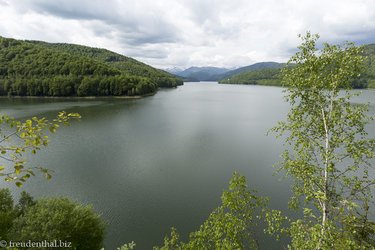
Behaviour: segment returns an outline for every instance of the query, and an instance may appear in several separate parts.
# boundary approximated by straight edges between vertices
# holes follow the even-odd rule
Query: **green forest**
[[[79,45],[67,44],[54,44],[37,41],[24,41],[0,37],[0,95],[17,96],[137,96],[155,93],[159,87],[175,87],[182,84],[181,80],[166,72],[151,67],[134,59],[103,49],[93,48]]]
[[[259,85],[282,86],[281,77],[281,68],[264,68],[262,69],[242,72],[237,74],[231,75],[220,80],[219,83],[226,84],[240,84]],[[375,44],[371,44],[363,46],[363,54],[365,57],[365,59],[363,67],[365,68],[364,72],[359,79],[351,80],[351,87],[356,89],[369,88],[375,88]]]

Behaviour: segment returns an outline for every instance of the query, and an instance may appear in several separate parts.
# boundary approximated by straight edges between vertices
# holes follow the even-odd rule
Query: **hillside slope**
[[[281,69],[279,68],[263,68],[265,69],[253,70],[236,74],[229,77],[223,79],[219,81],[219,83],[226,84],[240,84],[261,85],[265,85],[280,86],[281,84],[280,77],[280,73]]]
[[[229,71],[219,76],[221,80],[225,79],[238,74],[243,73],[260,70],[267,69],[277,69],[281,68],[285,66],[285,63],[269,62],[261,62],[238,68],[234,70]]]
[[[367,81],[369,89],[370,88],[375,88],[375,44],[369,44],[364,46],[364,54],[366,57],[365,63],[366,71],[366,72],[363,78],[365,78]]]
[[[151,67],[134,59],[106,50],[71,44],[54,44],[36,41],[23,41],[0,37],[0,95],[41,96],[80,96],[133,95],[143,95],[155,92],[160,87],[175,87],[183,82],[169,73]]]

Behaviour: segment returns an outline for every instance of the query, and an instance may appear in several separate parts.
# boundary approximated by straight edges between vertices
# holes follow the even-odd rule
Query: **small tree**
[[[47,146],[49,142],[49,138],[46,134],[48,130],[53,133],[57,130],[60,124],[64,124],[68,125],[70,120],[80,118],[80,114],[72,113],[60,112],[54,120],[49,121],[45,118],[41,118],[33,117],[32,119],[28,119],[24,122],[18,121],[6,115],[0,115],[0,177],[3,177],[5,181],[13,181],[19,187],[29,178],[35,174],[34,171],[36,169],[41,171],[48,180],[51,176],[48,170],[42,167],[27,167],[24,155],[28,153],[35,154],[40,150],[42,146]]]
[[[8,240],[8,235],[9,231],[12,226],[13,222],[16,217],[16,214],[14,210],[14,202],[10,192],[9,189],[0,189],[0,240]]]
[[[33,241],[38,242],[46,240],[50,242],[57,240],[71,242],[71,249],[77,249],[98,250],[102,248],[105,227],[103,222],[99,215],[94,212],[91,206],[85,206],[74,202],[66,198],[48,198],[38,200],[35,205],[27,208],[24,214],[14,220],[12,229],[10,234],[12,241]]]
[[[229,189],[224,191],[222,195],[222,205],[215,209],[204,223],[200,227],[198,231],[190,233],[189,238],[189,242],[185,243],[181,242],[177,230],[172,227],[170,237],[165,237],[164,242],[164,246],[160,247],[154,247],[155,250],[190,249],[258,249],[258,244],[256,234],[256,230],[259,217],[257,216],[259,209],[264,207],[267,203],[267,199],[257,196],[254,191],[248,190],[245,177],[234,172],[229,184]]]
[[[36,203],[36,202],[32,196],[28,193],[26,191],[22,191],[21,193],[21,197],[19,199],[18,203],[15,207],[16,211],[18,216],[23,215],[26,211],[27,209],[35,205]]]
[[[31,206],[35,205],[35,201],[31,195],[24,191],[22,193],[17,205],[15,207],[13,198],[9,189],[0,189],[0,240],[9,240],[9,233],[13,225],[14,220],[25,212],[27,208],[31,207]]]
[[[293,189],[294,195],[289,203],[292,208],[303,208],[304,218],[292,222],[289,231],[292,240],[291,249],[366,249],[374,246],[374,238],[375,224],[370,221],[369,214],[373,200],[374,170],[370,160],[374,157],[375,140],[368,138],[365,127],[372,118],[366,115],[368,111],[368,105],[353,105],[350,101],[355,94],[349,91],[350,83],[361,74],[362,66],[361,48],[348,43],[343,46],[325,44],[320,51],[315,47],[318,36],[307,33],[297,53],[290,59],[289,64],[283,71],[283,82],[288,87],[286,91],[286,100],[290,103],[291,108],[287,116],[287,121],[281,122],[274,130],[280,135],[287,135],[286,142],[290,147],[284,152],[281,167],[294,181]]]

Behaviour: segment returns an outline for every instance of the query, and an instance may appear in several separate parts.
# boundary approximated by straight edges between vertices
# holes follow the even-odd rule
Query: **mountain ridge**
[[[275,62],[260,62],[234,69],[222,68],[221,67],[205,66],[200,67],[194,66],[188,68],[183,70],[179,70],[174,68],[170,69],[167,69],[167,71],[180,77],[186,80],[205,81],[218,81],[236,74],[243,72],[251,71],[268,68],[280,68],[286,64]]]
[[[186,69],[180,71],[176,71],[174,74],[181,77],[185,79],[194,79],[198,81],[202,81],[213,80],[215,79],[218,80],[217,77],[219,75],[229,71],[229,69],[217,67],[208,66],[202,67],[193,66]]]

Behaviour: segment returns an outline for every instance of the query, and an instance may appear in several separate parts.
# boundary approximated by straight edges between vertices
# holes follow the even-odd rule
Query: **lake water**
[[[282,141],[275,139],[273,135],[266,136],[267,131],[286,116],[289,106],[282,99],[282,89],[275,87],[232,85],[220,85],[216,83],[188,83],[176,89],[162,90],[153,96],[135,100],[113,99],[109,98],[88,100],[76,99],[0,99],[0,113],[6,113],[17,118],[24,118],[36,115],[52,118],[58,111],[79,112],[82,116],[82,120],[62,129],[51,137],[52,141],[49,147],[30,160],[32,164],[45,166],[54,171],[53,180],[47,181],[42,178],[34,178],[24,186],[34,197],[49,196],[68,196],[80,202],[92,204],[96,211],[100,213],[107,223],[106,249],[112,249],[126,242],[135,241],[138,249],[151,249],[152,246],[161,244],[165,235],[171,226],[176,227],[185,240],[188,232],[194,231],[220,203],[220,195],[226,187],[233,172],[237,171],[246,176],[250,188],[257,189],[260,195],[270,196],[272,208],[286,210],[290,189],[289,182],[274,173],[273,165],[277,162],[282,151]],[[353,100],[358,103],[371,102],[371,114],[375,113],[375,90],[366,90],[360,98]],[[264,238],[260,249],[278,248],[273,242]],[[371,135],[375,136],[375,124],[371,124],[369,128]],[[8,185],[18,195],[21,190]],[[1,180],[0,187],[8,187]]]

